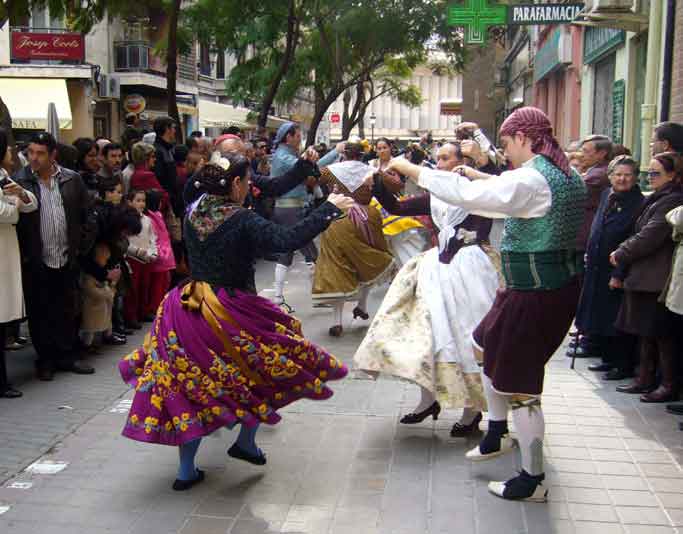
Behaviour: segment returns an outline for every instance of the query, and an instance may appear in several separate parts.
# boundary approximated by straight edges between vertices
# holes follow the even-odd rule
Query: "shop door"
[[[611,136],[612,132],[612,118],[613,104],[612,100],[613,88],[615,77],[615,54],[611,54],[606,58],[595,64],[594,104],[593,113],[593,126],[592,133],[602,135]]]

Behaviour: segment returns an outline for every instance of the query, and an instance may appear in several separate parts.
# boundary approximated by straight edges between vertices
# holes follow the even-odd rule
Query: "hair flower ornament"
[[[230,167],[230,163],[229,159],[221,156],[220,152],[216,151],[215,153],[214,151],[210,160],[210,163],[218,166],[224,171],[228,171]]]

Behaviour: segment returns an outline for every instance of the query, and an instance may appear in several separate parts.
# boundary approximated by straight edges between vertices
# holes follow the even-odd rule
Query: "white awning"
[[[199,128],[222,128],[232,126],[236,126],[242,128],[254,128],[255,124],[249,122],[247,118],[249,110],[245,108],[228,105],[201,99],[199,99],[197,107],[199,111]]]
[[[11,115],[13,128],[24,129],[47,130],[48,106],[50,102],[55,103],[60,129],[68,130],[72,129],[72,116],[67,87],[65,79],[31,78],[0,78],[0,95],[7,106]]]

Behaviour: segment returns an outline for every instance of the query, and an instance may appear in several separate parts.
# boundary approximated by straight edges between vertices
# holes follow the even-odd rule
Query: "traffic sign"
[[[338,113],[331,113],[329,119],[331,123],[339,123],[340,121],[340,114]]]

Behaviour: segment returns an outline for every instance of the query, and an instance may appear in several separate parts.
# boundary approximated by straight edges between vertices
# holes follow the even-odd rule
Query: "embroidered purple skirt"
[[[539,395],[543,392],[545,365],[562,343],[572,323],[576,310],[580,293],[580,282],[576,278],[562,288],[548,291],[524,291],[507,289],[499,291],[491,309],[473,333],[473,340],[484,352],[484,372],[492,381],[494,388],[501,393]]]
[[[324,382],[343,378],[349,371],[341,362],[321,348],[303,338],[300,323],[263,298],[239,291],[232,296],[222,289],[215,293],[207,283],[196,282],[170,292],[160,306],[151,330],[142,347],[127,355],[118,365],[123,380],[135,388],[135,395],[123,432],[126,437],[145,442],[176,445],[207,435],[219,428],[238,422],[253,426],[259,423],[275,424],[281,419],[276,410],[302,398],[320,400],[330,398],[333,393]]]

